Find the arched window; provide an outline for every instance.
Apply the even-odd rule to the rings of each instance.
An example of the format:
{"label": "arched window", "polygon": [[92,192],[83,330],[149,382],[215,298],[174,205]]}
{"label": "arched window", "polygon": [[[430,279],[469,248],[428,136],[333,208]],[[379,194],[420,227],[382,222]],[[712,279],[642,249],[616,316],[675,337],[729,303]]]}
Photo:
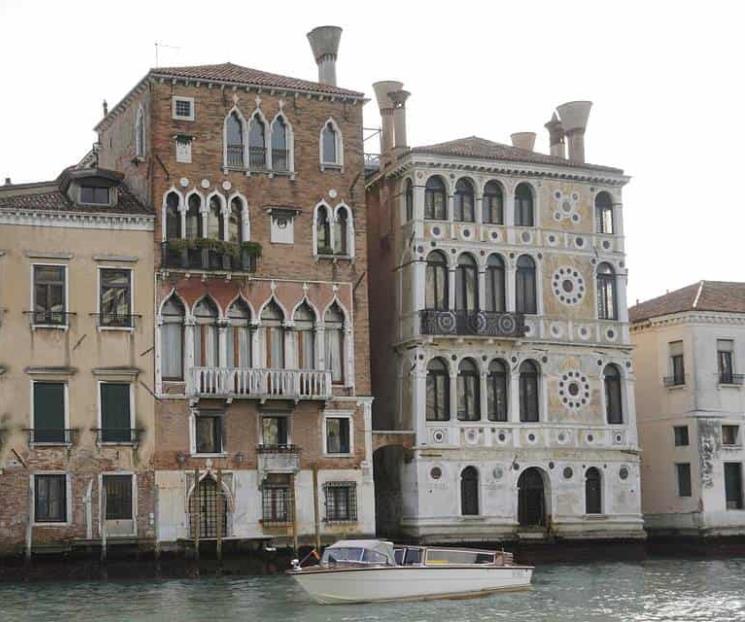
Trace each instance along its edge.
{"label": "arched window", "polygon": [[503,193],[501,185],[495,181],[491,181],[485,184],[482,202],[483,208],[483,222],[490,224],[503,224]]}
{"label": "arched window", "polygon": [[612,198],[608,192],[599,192],[595,199],[596,228],[599,233],[608,234],[614,234],[614,229],[613,209]]}
{"label": "arched window", "polygon": [[316,251],[318,255],[328,255],[333,254],[333,249],[331,246],[331,230],[328,209],[325,205],[321,205],[317,208],[316,217]]}
{"label": "arched window", "polygon": [[281,309],[276,302],[273,300],[263,308],[261,315],[260,339],[265,367],[271,369],[281,369],[285,368],[284,343],[285,330],[283,325],[284,321],[284,315]]}
{"label": "arched window", "polygon": [[188,197],[186,219],[186,239],[193,239],[204,237],[203,232],[201,209],[202,199],[198,194],[194,193]]}
{"label": "arched window", "polygon": [[464,253],[459,256],[456,269],[455,282],[456,291],[455,294],[455,306],[457,310],[476,310],[478,306],[478,272],[476,262],[471,255]]}
{"label": "arched window", "polygon": [[326,369],[331,371],[332,378],[332,382],[337,383],[344,383],[344,314],[335,302],[325,313],[324,322],[325,352],[325,363]]}
{"label": "arched window", "polygon": [[517,226],[534,226],[534,202],[532,189],[527,183],[520,183],[515,190],[515,213],[514,224]]}
{"label": "arched window", "polygon": [[244,157],[244,129],[242,120],[236,111],[233,111],[226,120],[225,134],[226,146],[226,166],[234,168],[244,168],[245,164]]}
{"label": "arched window", "polygon": [[604,369],[604,385],[605,393],[607,422],[610,424],[623,424],[623,419],[622,392],[621,385],[621,375],[617,366],[609,363]]}
{"label": "arched window", "polygon": [[251,345],[251,324],[250,326],[251,315],[249,307],[242,299],[237,299],[230,307],[228,311],[227,344],[227,365],[231,368],[248,368],[252,366]]}
{"label": "arched window", "polygon": [[333,241],[334,245],[334,253],[340,255],[349,255],[348,244],[348,213],[346,208],[341,206],[336,209],[336,214],[334,224],[334,237]]}
{"label": "arched window", "polygon": [[523,255],[518,258],[516,274],[516,311],[520,313],[531,314],[537,314],[537,308],[536,270],[534,261],[529,255]]}
{"label": "arched window", "polygon": [[490,421],[506,422],[508,418],[508,381],[507,366],[502,360],[493,360],[489,365],[487,380],[487,416]]}
{"label": "arched window", "polygon": [[315,314],[307,303],[303,303],[294,313],[294,324],[295,352],[298,369],[315,369]]}
{"label": "arched window", "polygon": [[506,309],[505,300],[505,269],[504,262],[501,256],[497,254],[493,254],[488,257],[485,275],[485,310],[492,312],[502,312]]}
{"label": "arched window", "polygon": [[531,360],[526,360],[520,365],[519,372],[519,390],[520,412],[520,421],[525,422],[535,422],[539,421],[539,372],[537,364]]}
{"label": "arched window", "polygon": [[194,336],[194,363],[196,367],[217,367],[219,363],[218,311],[214,302],[208,298],[203,298],[196,306],[194,312],[195,319]]}
{"label": "arched window", "polygon": [[180,196],[175,192],[169,192],[166,197],[166,239],[171,240],[181,238],[181,217],[179,212]]}
{"label": "arched window", "polygon": [[438,220],[447,220],[447,196],[444,181],[438,176],[432,176],[427,181],[425,188],[425,219]]}
{"label": "arched window", "polygon": [[602,500],[601,477],[600,471],[596,467],[591,467],[586,471],[585,478],[585,494],[586,514],[602,514]]}
{"label": "arched window", "polygon": [[289,157],[288,130],[287,126],[282,116],[277,116],[272,125],[271,137],[272,153],[272,166],[273,170],[284,172],[289,171]]}
{"label": "arched window", "polygon": [[461,514],[465,516],[474,515],[479,515],[479,479],[478,472],[474,466],[464,468],[461,474]]}
{"label": "arched window", "polygon": [[426,421],[448,421],[450,418],[450,380],[447,366],[443,359],[438,357],[431,360],[428,364],[426,382]]}
{"label": "arched window", "polygon": [[405,210],[406,222],[413,220],[413,205],[414,201],[413,184],[411,179],[407,179],[405,186]]}
{"label": "arched window", "polygon": [[228,217],[228,241],[235,243],[239,243],[243,242],[243,230],[242,223],[244,203],[242,199],[236,196],[231,199]]}
{"label": "arched window", "polygon": [[443,253],[439,251],[432,251],[427,257],[425,284],[425,308],[432,309],[445,310],[449,308],[448,282],[448,272],[447,261]]}
{"label": "arched window", "polygon": [[[219,520],[221,524],[220,529],[221,536],[228,536],[228,518],[229,508],[226,493],[218,485],[213,476],[209,475],[201,480],[192,492],[189,499],[190,537],[195,538],[198,532],[199,538],[217,538]],[[197,453],[210,453],[216,449],[213,444],[207,442],[207,446],[197,447]],[[196,434],[200,438],[209,438],[213,440],[210,435],[202,434]],[[213,419],[206,417],[201,419],[208,420]]]}
{"label": "arched window", "polygon": [[135,153],[136,157],[141,158],[145,156],[145,139],[144,116],[143,107],[140,105],[137,110],[135,126]]}
{"label": "arched window", "polygon": [[330,120],[325,125],[322,131],[321,144],[322,163],[335,165],[340,164],[340,159],[339,155],[340,147],[338,143],[338,132],[334,125]]}
{"label": "arched window", "polygon": [[459,364],[457,382],[457,396],[458,400],[457,415],[458,420],[465,421],[478,421],[480,418],[480,381],[478,369],[472,359],[465,359]]}
{"label": "arched window", "polygon": [[616,276],[613,267],[607,263],[601,263],[597,269],[597,295],[598,319],[617,320],[616,285]]}
{"label": "arched window", "polygon": [[251,169],[256,170],[262,170],[266,169],[266,131],[265,124],[258,113],[251,118],[249,134],[249,164]]}
{"label": "arched window", "polygon": [[179,381],[183,379],[183,352],[185,311],[183,305],[175,296],[171,296],[163,306],[161,315],[163,322],[161,329],[161,375],[163,380]]}
{"label": "arched window", "polygon": [[454,199],[454,220],[464,222],[474,222],[475,218],[474,209],[474,191],[472,183],[468,179],[462,178],[456,184]]}
{"label": "arched window", "polygon": [[216,195],[212,195],[209,199],[209,207],[207,215],[207,237],[211,239],[222,240],[224,236],[224,227],[222,211],[222,200]]}

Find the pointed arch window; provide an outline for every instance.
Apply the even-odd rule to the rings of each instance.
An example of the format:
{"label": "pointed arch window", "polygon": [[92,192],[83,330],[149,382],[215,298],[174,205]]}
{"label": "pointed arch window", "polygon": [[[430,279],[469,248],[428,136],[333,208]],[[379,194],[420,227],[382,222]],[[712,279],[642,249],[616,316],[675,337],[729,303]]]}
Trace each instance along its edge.
{"label": "pointed arch window", "polygon": [[284,119],[281,115],[276,117],[272,124],[271,138],[272,154],[272,166],[273,170],[283,172],[289,171],[290,164],[289,153],[288,128]]}
{"label": "pointed arch window", "polygon": [[201,212],[202,200],[198,194],[194,193],[188,197],[185,227],[186,239],[194,239],[204,237],[203,233],[202,216]]}
{"label": "pointed arch window", "polygon": [[137,110],[135,126],[135,157],[142,158],[145,154],[145,138],[144,115],[143,107],[140,105]]}
{"label": "pointed arch window", "polygon": [[226,146],[226,165],[231,168],[239,168],[241,169],[245,167],[245,161],[244,126],[243,121],[237,112],[233,110],[226,120],[225,134]]}
{"label": "pointed arch window", "polygon": [[492,312],[504,312],[506,307],[505,300],[505,268],[504,261],[500,255],[496,254],[491,254],[488,259],[485,274],[485,310]]}
{"label": "pointed arch window", "polygon": [[294,313],[294,324],[295,352],[298,369],[315,369],[315,326],[316,318],[315,314],[311,308],[307,303],[303,303]]}
{"label": "pointed arch window", "polygon": [[514,221],[516,226],[534,226],[534,202],[533,193],[529,184],[522,183],[517,186],[515,193],[515,216]]}
{"label": "pointed arch window", "polygon": [[602,499],[601,476],[600,472],[596,467],[591,467],[586,471],[585,478],[585,494],[586,514],[602,514]]}
{"label": "pointed arch window", "polygon": [[478,272],[476,262],[472,256],[466,253],[459,255],[455,278],[455,306],[457,310],[467,310],[472,311],[478,309]]}
{"label": "pointed arch window", "polygon": [[621,375],[617,366],[613,364],[608,364],[603,371],[607,421],[610,424],[623,424],[622,390],[621,385]]}
{"label": "pointed arch window", "polygon": [[439,251],[432,251],[427,257],[425,281],[425,307],[428,309],[447,310],[449,306],[448,283],[448,270],[447,261],[443,253]]}
{"label": "pointed arch window", "polygon": [[222,210],[222,201],[220,197],[216,195],[212,195],[209,199],[209,205],[207,215],[207,238],[220,240],[224,240],[224,226]]}
{"label": "pointed arch window", "polygon": [[406,222],[413,220],[413,216],[414,208],[413,210],[414,199],[413,184],[411,179],[407,179],[405,185],[404,204],[405,202],[405,216]]}
{"label": "pointed arch window", "polygon": [[614,228],[613,209],[612,198],[608,192],[603,191],[598,194],[595,199],[596,228],[598,233],[609,234],[614,234]]}
{"label": "pointed arch window", "polygon": [[341,165],[340,153],[341,149],[339,134],[337,129],[332,121],[328,121],[324,126],[321,135],[321,150],[322,164],[329,165]]}
{"label": "pointed arch window", "polygon": [[537,314],[537,291],[535,262],[529,255],[523,255],[518,258],[516,273],[516,310],[519,313],[532,314]]}
{"label": "pointed arch window", "polygon": [[243,228],[242,224],[244,207],[244,203],[242,199],[236,196],[231,199],[230,203],[230,207],[228,215],[228,241],[235,243],[239,243],[243,242]]}
{"label": "pointed arch window", "polygon": [[599,265],[597,269],[597,277],[596,281],[597,297],[598,318],[608,320],[617,320],[616,277],[613,267],[609,264],[604,262]]}
{"label": "pointed arch window", "polygon": [[346,256],[350,254],[348,246],[349,244],[348,237],[349,233],[348,214],[346,207],[341,206],[336,209],[334,225],[334,237],[333,241],[334,245],[334,254]]}
{"label": "pointed arch window", "polygon": [[173,240],[181,237],[181,215],[179,211],[180,199],[179,195],[176,192],[172,191],[166,195],[166,240]]}
{"label": "pointed arch window", "polygon": [[450,418],[450,380],[447,365],[442,358],[437,357],[432,359],[428,364],[426,382],[426,421],[448,421]]}
{"label": "pointed arch window", "polygon": [[507,372],[508,368],[504,361],[498,360],[493,360],[489,365],[487,380],[487,417],[489,421],[502,422],[507,422],[508,406],[508,376]]}
{"label": "pointed arch window", "polygon": [[480,381],[478,369],[476,365],[472,359],[465,359],[460,362],[458,369],[457,386],[457,399],[458,397],[457,416],[458,420],[463,421],[478,421],[480,418]]}
{"label": "pointed arch window", "polygon": [[425,219],[436,220],[447,220],[447,195],[445,185],[440,176],[432,176],[427,181],[425,188]]}
{"label": "pointed arch window", "polygon": [[333,254],[333,249],[331,246],[331,228],[328,208],[324,205],[319,205],[316,214],[316,253],[319,255],[329,255]]}
{"label": "pointed arch window", "polygon": [[266,170],[266,130],[265,123],[257,112],[251,119],[249,131],[249,167],[253,170]]}
{"label": "pointed arch window", "polygon": [[504,201],[502,187],[497,181],[489,181],[485,186],[482,200],[483,218],[483,223],[504,225],[503,214],[503,205]]}
{"label": "pointed arch window", "polygon": [[473,184],[467,179],[461,177],[456,184],[454,199],[454,220],[462,222],[475,222],[474,204],[475,202]]}
{"label": "pointed arch window", "polygon": [[175,296],[171,296],[162,307],[161,347],[161,376],[163,380],[178,381],[183,380],[183,351],[185,310],[183,305]]}
{"label": "pointed arch window", "polygon": [[248,368],[252,366],[251,339],[251,313],[249,307],[242,299],[237,299],[230,307],[228,311],[228,324],[226,333],[227,349],[227,367],[232,368]]}
{"label": "pointed arch window", "polygon": [[520,422],[539,422],[539,369],[536,363],[530,360],[526,360],[520,365],[519,372],[519,378]]}
{"label": "pointed arch window", "polygon": [[344,314],[335,302],[325,313],[324,322],[325,352],[325,361],[326,369],[331,371],[332,382],[337,383],[344,383]]}
{"label": "pointed arch window", "polygon": [[461,474],[460,488],[461,496],[461,514],[465,516],[474,516],[479,515],[479,477],[478,472],[474,466],[464,468]]}
{"label": "pointed arch window", "polygon": [[261,314],[260,340],[263,353],[264,364],[266,368],[275,369],[281,369],[285,367],[284,346],[285,332],[284,325],[284,315],[281,309],[273,299],[270,303],[265,306]]}
{"label": "pointed arch window", "polygon": [[194,337],[194,364],[198,367],[217,367],[219,363],[218,312],[215,302],[208,298],[204,298],[196,305],[194,313],[195,318]]}

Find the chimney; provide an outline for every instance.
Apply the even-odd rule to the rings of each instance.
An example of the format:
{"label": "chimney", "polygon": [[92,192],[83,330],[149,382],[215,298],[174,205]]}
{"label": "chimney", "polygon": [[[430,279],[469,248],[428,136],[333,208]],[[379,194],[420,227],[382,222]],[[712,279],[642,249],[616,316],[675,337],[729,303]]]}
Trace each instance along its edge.
{"label": "chimney", "polygon": [[108,104],[106,100],[104,99],[102,103],[103,112],[103,116],[106,117],[108,114]]}
{"label": "chimney", "polygon": [[315,28],[307,34],[318,68],[318,82],[336,87],[336,63],[339,45],[342,29],[337,26],[320,26]]}
{"label": "chimney", "polygon": [[565,134],[563,126],[556,113],[554,112],[550,121],[543,126],[549,131],[550,145],[550,154],[553,156],[566,159],[565,144],[564,140]]}
{"label": "chimney", "polygon": [[561,123],[568,139],[568,144],[569,160],[578,163],[585,163],[584,136],[588,118],[593,103],[589,101],[575,101],[563,104],[557,107],[557,111],[561,120]]}
{"label": "chimney", "polygon": [[373,88],[376,96],[382,120],[381,145],[381,155],[386,156],[392,150],[394,142],[394,130],[393,119],[394,103],[389,94],[402,89],[403,83],[396,81],[380,81],[373,84]]}
{"label": "chimney", "polygon": [[512,145],[517,148],[529,151],[533,151],[536,138],[536,133],[532,132],[520,132],[511,134]]}
{"label": "chimney", "polygon": [[393,144],[394,151],[404,151],[407,147],[406,112],[405,107],[405,103],[411,93],[403,89],[399,89],[388,93],[388,95],[393,104],[394,141]]}
{"label": "chimney", "polygon": [[12,182],[10,177],[6,177],[5,180],[5,184],[3,185],[12,185]]}

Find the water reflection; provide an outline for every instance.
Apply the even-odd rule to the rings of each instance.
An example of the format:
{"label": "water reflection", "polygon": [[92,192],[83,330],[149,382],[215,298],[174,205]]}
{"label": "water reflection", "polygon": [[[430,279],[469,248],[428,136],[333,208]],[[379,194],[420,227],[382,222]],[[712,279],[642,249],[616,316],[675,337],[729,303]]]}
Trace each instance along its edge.
{"label": "water reflection", "polygon": [[137,582],[49,583],[0,585],[0,620],[72,620],[76,622],[151,621],[177,620],[181,622],[239,620],[325,622],[379,622],[393,620],[412,622],[550,621],[555,622],[599,621],[650,622],[713,621],[724,622],[745,620],[745,559],[712,561],[656,560],[639,563],[595,563],[579,565],[543,565],[536,570],[532,591],[464,601],[435,601],[420,603],[339,606],[324,607],[311,604],[300,588],[287,576]]}

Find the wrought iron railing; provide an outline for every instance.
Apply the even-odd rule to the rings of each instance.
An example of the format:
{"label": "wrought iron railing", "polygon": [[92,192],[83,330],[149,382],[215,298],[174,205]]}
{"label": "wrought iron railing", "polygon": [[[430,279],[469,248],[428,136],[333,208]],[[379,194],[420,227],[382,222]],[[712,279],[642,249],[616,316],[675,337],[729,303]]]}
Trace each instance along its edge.
{"label": "wrought iron railing", "polygon": [[421,333],[428,335],[477,335],[493,337],[514,338],[525,337],[524,315],[520,313],[461,310],[447,310],[425,309],[420,312]]}
{"label": "wrought iron railing", "polygon": [[235,168],[244,168],[244,150],[243,145],[228,145],[226,149],[227,162],[226,163],[228,167]]}
{"label": "wrought iron railing", "polygon": [[332,385],[331,372],[327,370],[312,370],[252,368],[194,367],[193,372],[193,394],[204,397],[241,397],[263,399],[325,400],[330,398]]}
{"label": "wrought iron railing", "polygon": [[39,446],[69,446],[73,444],[77,435],[77,429],[53,428],[34,428],[24,430],[27,432],[30,445]]}
{"label": "wrought iron railing", "polygon": [[721,372],[718,375],[719,380],[719,384],[739,385],[743,385],[745,381],[745,374],[737,374]]}
{"label": "wrought iron railing", "polygon": [[253,170],[262,170],[266,169],[266,149],[263,147],[257,147],[253,146],[249,148],[249,167]]}
{"label": "wrought iron railing", "polygon": [[283,453],[294,454],[300,452],[300,447],[296,445],[292,444],[259,444],[256,449],[258,453]]}
{"label": "wrought iron railing", "polygon": [[92,431],[96,432],[97,438],[97,443],[104,444],[138,445],[143,430],[134,428],[110,428],[92,428]]}
{"label": "wrought iron railing", "polygon": [[97,318],[97,324],[99,327],[112,328],[134,328],[136,319],[142,316],[138,314],[123,314],[101,313],[93,313],[89,315]]}
{"label": "wrought iron railing", "polygon": [[69,317],[76,315],[74,312],[46,310],[34,310],[23,312],[29,315],[31,324],[36,327],[43,326],[67,326],[69,323]]}
{"label": "wrought iron railing", "polygon": [[288,150],[284,149],[272,149],[272,168],[274,171],[285,172],[289,171],[289,165]]}
{"label": "wrought iron railing", "polygon": [[207,248],[188,248],[166,241],[161,244],[161,266],[173,269],[215,271],[252,272],[256,271],[257,259],[256,255],[236,247],[235,252],[228,252]]}
{"label": "wrought iron railing", "polygon": [[672,376],[668,376],[663,378],[663,383],[665,387],[682,386],[686,384],[685,375],[674,375]]}

